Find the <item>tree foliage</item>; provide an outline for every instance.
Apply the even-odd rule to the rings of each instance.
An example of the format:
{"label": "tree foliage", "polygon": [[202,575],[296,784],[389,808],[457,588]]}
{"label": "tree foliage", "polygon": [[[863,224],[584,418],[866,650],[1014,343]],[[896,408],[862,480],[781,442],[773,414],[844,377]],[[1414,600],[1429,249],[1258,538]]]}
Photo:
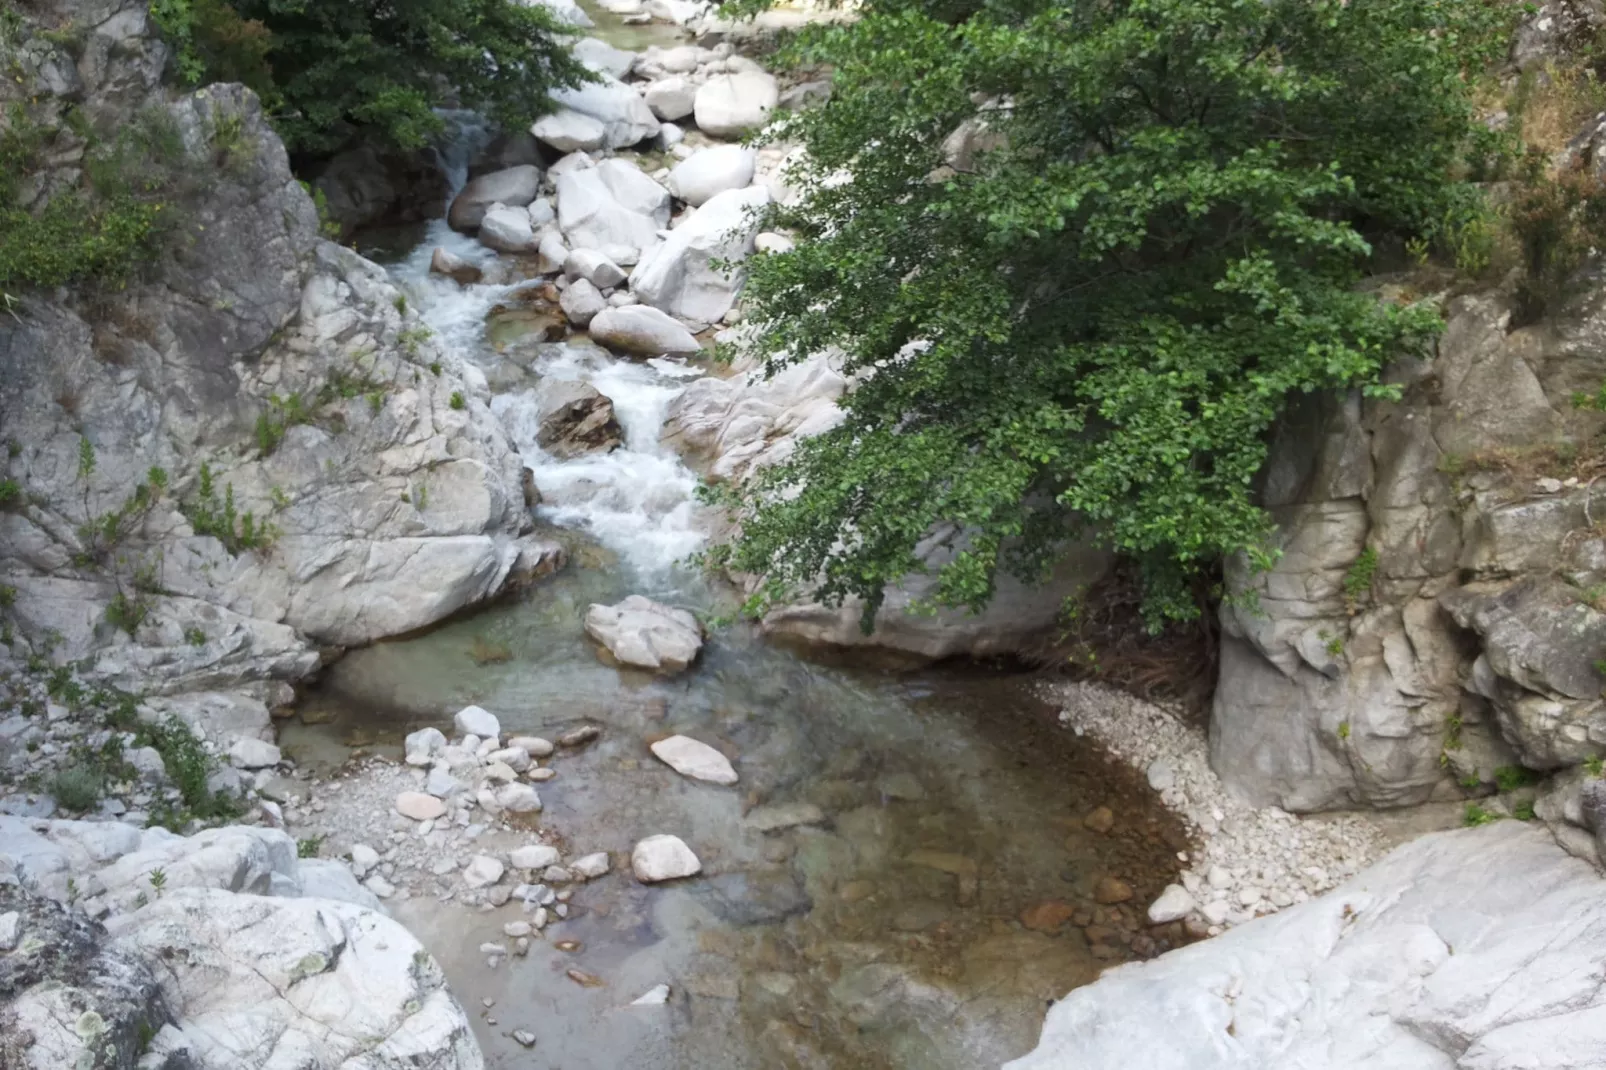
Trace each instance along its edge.
{"label": "tree foliage", "polygon": [[568,52],[563,27],[546,7],[505,0],[152,0],[152,14],[177,47],[180,72],[190,81],[241,81],[262,96],[288,146],[295,152],[326,153],[339,149],[357,130],[372,131],[400,149],[425,145],[441,124],[433,109],[451,95],[464,106],[483,110],[509,126],[524,125],[549,109],[548,90],[586,80],[587,74]]}
{"label": "tree foliage", "polygon": [[1380,235],[1417,236],[1464,216],[1475,199],[1459,175],[1468,153],[1481,150],[1466,77],[1496,39],[1500,5],[1464,0],[869,0],[856,22],[807,29],[784,52],[789,61],[833,70],[831,102],[790,119],[783,136],[802,141],[808,156],[791,178],[804,198],[777,218],[806,237],[793,252],[754,260],[746,296],[768,371],[838,346],[855,381],[841,426],[803,444],[788,461],[721,495],[740,520],[739,536],[714,552],[714,562],[766,577],[750,608],[806,592],[830,602],[863,597],[867,628],[886,586],[913,572],[936,572],[939,603],[977,608],[990,598],[1000,569],[1040,579],[1071,540],[1093,539],[1137,561],[1145,578],[1150,625],[1198,612],[1187,586],[1204,564],[1239,551],[1264,558],[1268,523],[1253,494],[1271,427],[1291,394],[1359,385],[1376,394],[1383,362],[1430,339],[1438,324],[1430,309],[1383,304],[1356,288]]}

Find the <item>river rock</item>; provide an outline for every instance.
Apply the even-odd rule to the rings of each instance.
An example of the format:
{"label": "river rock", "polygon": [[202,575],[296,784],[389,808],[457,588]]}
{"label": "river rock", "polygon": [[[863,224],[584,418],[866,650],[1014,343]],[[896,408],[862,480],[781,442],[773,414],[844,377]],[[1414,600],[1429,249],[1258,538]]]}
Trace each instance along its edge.
{"label": "river rock", "polygon": [[592,152],[602,149],[607,139],[607,131],[603,123],[592,117],[572,109],[559,109],[553,113],[542,117],[532,124],[529,132],[536,138],[562,153]]}
{"label": "river rock", "polygon": [[556,176],[558,223],[568,247],[594,249],[620,265],[636,264],[643,250],[657,244],[659,230],[668,224],[669,193],[631,164],[621,160],[608,160],[597,166]]}
{"label": "river rock", "polygon": [[[659,672],[673,673],[683,671],[694,661],[702,645],[702,627],[694,615],[687,611],[667,606],[633,594],[615,606],[590,605],[585,618],[585,631],[604,647],[617,664]],[[632,310],[611,310],[616,313]]]}
{"label": "river rock", "polygon": [[605,852],[596,852],[581,857],[570,862],[568,868],[574,875],[583,880],[590,880],[599,878],[610,872],[611,864],[610,856]]}
{"label": "river rock", "polygon": [[1179,885],[1172,884],[1167,886],[1162,893],[1150,906],[1148,910],[1149,921],[1154,924],[1164,924],[1182,919],[1192,912],[1195,906],[1194,900],[1188,891]]}
{"label": "river rock", "polygon": [[[600,144],[593,146],[574,146],[589,151],[593,148],[627,148],[655,135],[659,128],[659,121],[634,89],[610,75],[603,74],[594,82],[577,87],[559,88],[551,91],[550,96],[561,108],[593,119],[603,128]],[[556,144],[539,130],[545,118],[532,126],[532,134],[563,151],[574,151]]]}
{"label": "river rock", "polygon": [[702,346],[684,325],[659,309],[642,305],[631,305],[622,307],[610,307],[597,314],[590,323],[590,334],[593,339],[610,349],[629,356],[646,357],[668,356],[673,357],[696,356],[702,352]]}
{"label": "river rock", "polygon": [[631,860],[633,874],[639,882],[652,883],[692,876],[700,872],[701,864],[697,857],[683,841],[673,835],[661,834],[648,837],[637,843],[632,852]]}
{"label": "river rock", "polygon": [[[539,427],[536,440],[540,447],[557,458],[572,458],[586,453],[616,449],[623,444],[623,431],[615,418],[613,403],[588,382],[577,380],[549,380],[542,383],[538,413]],[[590,285],[579,279],[569,292],[580,286]]]}
{"label": "river rock", "polygon": [[1111,876],[1104,876],[1097,881],[1093,894],[1095,901],[1105,905],[1114,905],[1129,901],[1134,895],[1132,888],[1124,880]]}
{"label": "river rock", "polygon": [[680,120],[693,113],[697,86],[687,78],[676,75],[650,83],[644,94],[644,99],[652,111],[660,120],[669,121]]}
{"label": "river rock", "polygon": [[528,784],[520,783],[507,783],[495,789],[495,801],[500,810],[515,814],[525,814],[539,812],[542,808],[543,804],[536,790]]}
{"label": "river rock", "polygon": [[395,803],[395,810],[405,817],[419,821],[432,820],[443,816],[447,811],[447,805],[440,799],[428,794],[410,791],[399,793]]}
{"label": "river rock", "polygon": [[529,870],[543,869],[558,862],[561,854],[558,849],[547,845],[536,844],[515,848],[510,855],[510,863],[514,868]]}
{"label": "river rock", "polygon": [[367,876],[380,862],[380,857],[377,851],[365,844],[359,843],[354,845],[349,849],[353,874],[360,880]]}
{"label": "river rock", "polygon": [[776,831],[801,825],[815,825],[825,823],[825,814],[817,805],[805,802],[793,802],[753,808],[744,818],[744,824],[761,832]]}
{"label": "river rock", "polygon": [[770,203],[769,192],[762,185],[716,193],[688,221],[673,229],[663,243],[650,251],[632,273],[631,288],[643,302],[680,318],[707,323],[718,322],[730,309],[746,278],[741,262],[753,251],[753,238],[760,226],[760,211]]}
{"label": "river rock", "polygon": [[773,76],[759,71],[713,76],[696,91],[694,113],[697,126],[705,133],[715,137],[734,138],[766,124],[779,101],[778,83]]}
{"label": "river rock", "polygon": [[494,884],[501,879],[505,871],[505,866],[501,861],[486,855],[476,855],[463,870],[463,881],[471,888],[485,887]]}
{"label": "river rock", "polygon": [[564,242],[561,232],[555,226],[542,231],[537,248],[537,273],[542,274],[549,274],[562,270],[571,253]]}
{"label": "river rock", "polygon": [[628,275],[603,253],[593,249],[578,249],[569,253],[563,262],[563,272],[571,279],[584,279],[599,290],[618,286],[626,281]]}
{"label": "river rock", "polygon": [[462,284],[467,285],[479,283],[483,277],[483,272],[480,267],[442,247],[436,247],[431,257],[430,272],[444,275]]}
{"label": "river rock", "polygon": [[533,165],[522,165],[479,176],[469,181],[453,200],[448,213],[448,223],[454,230],[472,232],[479,228],[492,205],[499,203],[510,208],[523,208],[535,200],[540,190],[541,170]]}
{"label": "river rock", "polygon": [[243,738],[234,742],[229,750],[229,762],[237,768],[252,770],[276,766],[281,759],[280,749],[274,745],[257,739]]}
{"label": "river rock", "polygon": [[758,156],[754,150],[740,145],[721,145],[697,151],[672,169],[666,183],[671,193],[693,206],[701,206],[718,193],[747,187],[752,182]]}
{"label": "river rock", "polygon": [[514,736],[508,742],[508,746],[521,748],[533,758],[542,758],[550,756],[556,748],[550,741],[539,737],[521,736]]}
{"label": "river rock", "polygon": [[406,735],[404,743],[406,763],[413,766],[427,766],[446,748],[447,741],[444,735],[435,727],[428,727]]}
{"label": "river rock", "polygon": [[497,251],[516,254],[532,252],[538,248],[539,240],[534,231],[527,211],[494,204],[483,216],[477,235],[481,243]]}
{"label": "river rock", "polygon": [[454,716],[454,724],[459,732],[485,739],[500,736],[501,726],[497,717],[480,707],[471,705],[460,710]]}
{"label": "river rock", "polygon": [[1515,820],[1479,828],[1432,834],[1399,848],[1348,883],[1320,897],[1149,961],[1118,966],[1051,1006],[1037,1050],[1006,1065],[1006,1070],[1129,1070],[1139,1050],[1145,1070],[1301,1067],[1307,1070],[1389,1067],[1432,1070],[1592,1066],[1606,1043],[1606,998],[1592,964],[1606,958],[1606,887],[1595,869],[1565,854],[1543,829]]}
{"label": "river rock", "polygon": [[585,37],[571,45],[571,54],[588,68],[616,79],[622,79],[629,74],[637,59],[636,53],[620,49],[594,37]]}
{"label": "river rock", "polygon": [[721,785],[737,784],[738,775],[727,758],[713,747],[685,736],[675,735],[653,743],[650,748],[653,754],[681,775]]}

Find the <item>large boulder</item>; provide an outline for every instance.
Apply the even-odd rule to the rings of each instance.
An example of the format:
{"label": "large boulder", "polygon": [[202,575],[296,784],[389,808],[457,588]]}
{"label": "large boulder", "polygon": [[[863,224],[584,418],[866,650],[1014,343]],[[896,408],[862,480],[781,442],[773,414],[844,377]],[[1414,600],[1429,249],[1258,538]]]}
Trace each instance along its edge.
{"label": "large boulder", "polygon": [[779,101],[779,88],[775,77],[763,72],[743,72],[734,74],[715,75],[698,88],[694,102],[694,118],[699,129],[713,137],[734,138],[766,125]]}
{"label": "large boulder", "polygon": [[627,161],[612,158],[592,168],[563,173],[556,178],[558,224],[570,249],[595,249],[620,266],[637,264],[643,251],[657,244],[659,230],[668,224],[669,193]]}
{"label": "large boulder", "polygon": [[632,274],[631,287],[641,301],[687,320],[711,323],[721,320],[730,309],[746,277],[741,263],[753,250],[753,239],[761,224],[760,212],[771,200],[764,186],[723,191],[706,202],[690,219],[671,231],[669,237],[645,256]]}
{"label": "large boulder", "polygon": [[752,182],[757,160],[756,151],[737,145],[723,145],[697,151],[673,168],[665,183],[672,194],[695,207],[700,206],[719,193],[745,188]]}
{"label": "large boulder", "polygon": [[682,75],[673,75],[650,83],[643,94],[643,98],[654,115],[661,120],[671,122],[683,119],[694,112],[697,85]]}
{"label": "large boulder", "polygon": [[696,356],[702,352],[701,345],[686,327],[660,310],[642,305],[605,308],[590,321],[590,334],[593,339],[613,351],[636,357],[670,356],[675,357]]}
{"label": "large boulder", "polygon": [[1341,887],[1318,898],[1155,959],[1116,967],[1051,1006],[1037,1050],[1006,1065],[1006,1070],[1127,1070],[1137,1051],[1146,1070],[1203,1070],[1397,1068],[1401,1070],[1556,1070],[1597,1065],[1606,1046],[1606,995],[1599,983],[1598,963],[1606,956],[1606,885],[1591,867],[1564,854],[1541,828],[1509,820],[1483,828],[1435,834],[1406,845]]}
{"label": "large boulder", "polygon": [[701,649],[703,638],[701,623],[689,612],[664,605],[634,594],[615,606],[591,605],[585,617],[585,631],[604,648],[610,660],[618,664],[665,673],[679,672],[689,667]]}
{"label": "large boulder", "polygon": [[623,445],[623,432],[614,415],[613,403],[588,382],[577,380],[550,380],[542,383],[540,394],[538,445],[557,458],[569,458],[592,452],[616,449]]}
{"label": "large boulder", "polygon": [[[597,80],[579,87],[556,89],[550,95],[561,108],[589,117],[603,127],[602,148],[614,149],[630,147],[656,135],[659,129],[659,121],[634,88],[604,73]],[[531,132],[545,141],[538,122]]]}
{"label": "large boulder", "polygon": [[327,217],[340,225],[344,232],[366,227],[421,221],[434,218],[450,193],[448,181],[433,150],[402,151],[362,140],[311,169],[308,178],[314,190],[322,194]]}
{"label": "large boulder", "polygon": [[572,109],[559,109],[551,114],[541,117],[532,124],[530,132],[534,137],[561,153],[591,152],[603,149],[607,140],[607,129],[601,121],[591,116]]}
{"label": "large boulder", "polygon": [[519,254],[534,252],[539,247],[539,238],[533,229],[528,211],[523,208],[494,205],[484,214],[479,227],[478,237],[481,243],[500,252]]}
{"label": "large boulder", "polygon": [[637,58],[636,53],[620,49],[594,37],[585,37],[575,43],[571,48],[572,55],[583,64],[594,71],[621,80],[629,74]]}
{"label": "large boulder", "polygon": [[491,206],[498,203],[512,207],[525,207],[535,200],[540,190],[541,170],[533,165],[522,165],[482,175],[469,181],[453,200],[448,213],[448,223],[455,230],[469,232],[477,230]]}

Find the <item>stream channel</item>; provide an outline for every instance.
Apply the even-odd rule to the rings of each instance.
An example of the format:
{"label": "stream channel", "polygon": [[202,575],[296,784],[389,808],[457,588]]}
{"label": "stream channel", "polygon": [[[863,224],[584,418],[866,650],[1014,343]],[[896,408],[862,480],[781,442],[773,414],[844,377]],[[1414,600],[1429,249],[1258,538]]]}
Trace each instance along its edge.
{"label": "stream channel", "polygon": [[[353,651],[329,669],[280,737],[301,764],[330,771],[358,747],[399,757],[401,736],[430,723],[452,734],[451,714],[471,702],[495,712],[507,733],[555,736],[583,722],[602,726],[600,741],[562,761],[559,777],[541,785],[541,825],[559,834],[566,855],[609,850],[614,872],[577,888],[569,919],[550,925],[528,954],[489,968],[480,943],[499,940],[519,905],[479,912],[423,895],[389,904],[441,962],[495,1070],[796,1067],[937,1070],[994,1066],[1033,1047],[1047,1003],[1127,955],[1142,909],[1174,875],[1181,830],[1139,778],[1063,728],[1020,679],[968,666],[897,674],[820,662],[764,643],[747,624],[716,629],[694,668],[671,679],[604,666],[581,628],[586,606],[637,593],[704,613],[729,611],[733,597],[681,562],[704,543],[708,521],[693,497],[698,478],[657,441],[667,405],[693,376],[720,373],[712,364],[616,360],[581,336],[550,344],[487,328],[487,315],[515,286],[461,285],[427,270],[436,245],[483,264],[496,255],[438,220],[363,248],[383,262],[443,343],[488,371],[496,412],[513,435],[543,497],[536,519],[570,547],[570,565],[529,590],[422,635]],[[584,378],[612,400],[626,439],[623,449],[561,461],[535,445],[539,392],[553,377]],[[683,778],[650,756],[647,741],[676,731],[718,746],[731,756],[742,780],[729,789]],[[666,885],[642,886],[629,875],[628,850],[642,836],[678,834],[703,860],[702,876]],[[817,806],[809,823],[764,832],[743,819],[751,807]],[[1119,875],[1136,893],[1122,913],[1095,906],[1093,886],[1104,875]],[[477,135],[468,121],[446,160],[459,186]],[[1097,948],[1070,920],[1073,907],[1114,933]],[[1085,830],[1082,817],[1102,805],[1117,815],[1108,835]],[[672,987],[666,1006],[630,1006],[631,1000],[662,982]],[[528,1050],[510,1038],[516,1020],[539,1037]],[[602,980],[595,988],[575,983],[570,967]]]}

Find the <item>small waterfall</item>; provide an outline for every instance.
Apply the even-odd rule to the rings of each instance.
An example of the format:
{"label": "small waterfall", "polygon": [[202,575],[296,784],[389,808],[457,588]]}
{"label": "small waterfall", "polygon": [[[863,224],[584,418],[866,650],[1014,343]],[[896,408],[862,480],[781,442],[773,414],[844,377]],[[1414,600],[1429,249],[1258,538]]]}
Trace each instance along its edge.
{"label": "small waterfall", "polygon": [[490,121],[477,112],[464,109],[435,109],[435,114],[443,120],[446,128],[441,138],[434,147],[440,167],[447,176],[452,196],[460,191],[467,182],[470,165],[494,138],[494,128]]}

